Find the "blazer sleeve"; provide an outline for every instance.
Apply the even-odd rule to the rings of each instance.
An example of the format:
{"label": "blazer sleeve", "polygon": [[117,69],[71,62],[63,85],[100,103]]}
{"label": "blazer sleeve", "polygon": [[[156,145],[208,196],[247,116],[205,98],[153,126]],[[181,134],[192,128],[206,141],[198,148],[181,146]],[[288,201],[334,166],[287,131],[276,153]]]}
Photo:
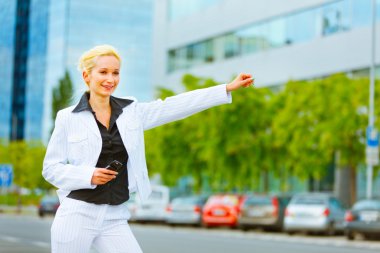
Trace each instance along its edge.
{"label": "blazer sleeve", "polygon": [[56,118],[54,131],[53,132],[48,145],[43,164],[42,176],[51,184],[58,188],[70,191],[81,189],[92,189],[97,186],[91,184],[91,180],[93,173],[96,168],[91,166],[76,166],[68,164],[67,153],[67,133],[65,125],[65,114],[59,111]]}
{"label": "blazer sleeve", "polygon": [[215,86],[183,93],[175,96],[169,97],[164,100],[159,99],[155,101],[147,103],[138,103],[138,110],[141,115],[144,131],[167,123],[185,118],[196,113],[207,109],[211,107],[232,102],[232,98],[231,93],[226,91],[226,84],[223,84]]}

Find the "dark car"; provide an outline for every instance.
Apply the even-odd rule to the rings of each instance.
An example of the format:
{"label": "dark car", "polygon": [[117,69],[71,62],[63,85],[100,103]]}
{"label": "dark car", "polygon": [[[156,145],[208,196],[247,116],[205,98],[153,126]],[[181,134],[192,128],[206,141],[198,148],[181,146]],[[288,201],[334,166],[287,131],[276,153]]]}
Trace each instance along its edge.
{"label": "dark car", "polygon": [[247,195],[242,205],[241,211],[238,222],[241,229],[246,230],[251,227],[260,227],[266,229],[275,230],[279,231],[282,230],[284,218],[285,209],[288,203],[289,203],[290,197],[286,196],[279,196],[271,195],[273,196],[255,195]]}
{"label": "dark car", "polygon": [[355,203],[351,210],[347,211],[345,217],[346,224],[345,227],[345,232],[347,239],[351,240],[355,239],[356,234],[362,234],[365,238],[369,238],[373,236],[380,236],[380,200],[366,199],[367,200],[362,200]]}
{"label": "dark car", "polygon": [[190,224],[198,226],[201,225],[202,217],[202,211],[203,207],[207,200],[207,196],[190,196],[186,197],[180,197],[173,199],[169,206],[168,205],[167,212],[168,212],[166,222],[173,225],[176,224]]}
{"label": "dark car", "polygon": [[50,196],[44,196],[41,200],[38,209],[38,213],[41,218],[47,214],[51,214],[54,215],[56,212],[60,204],[59,200],[57,196],[52,196],[48,195]]}

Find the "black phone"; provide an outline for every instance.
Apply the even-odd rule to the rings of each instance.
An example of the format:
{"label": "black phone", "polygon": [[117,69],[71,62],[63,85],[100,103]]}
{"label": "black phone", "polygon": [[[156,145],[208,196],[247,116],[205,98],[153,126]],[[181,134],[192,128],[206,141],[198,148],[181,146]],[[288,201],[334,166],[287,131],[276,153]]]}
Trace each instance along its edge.
{"label": "black phone", "polygon": [[109,165],[107,165],[106,169],[112,170],[115,171],[119,171],[121,168],[123,164],[120,162],[116,160],[112,161]]}

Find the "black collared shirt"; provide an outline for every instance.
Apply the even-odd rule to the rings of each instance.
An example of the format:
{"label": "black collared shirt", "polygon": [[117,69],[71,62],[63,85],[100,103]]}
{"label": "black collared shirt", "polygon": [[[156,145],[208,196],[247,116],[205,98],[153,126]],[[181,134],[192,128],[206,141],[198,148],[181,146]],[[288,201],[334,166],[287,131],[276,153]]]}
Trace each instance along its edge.
{"label": "black collared shirt", "polygon": [[123,163],[123,167],[118,171],[119,173],[115,179],[104,185],[99,185],[94,189],[83,189],[72,191],[68,196],[68,197],[96,204],[104,204],[117,205],[129,200],[127,163],[128,159],[128,153],[123,143],[117,126],[116,121],[123,111],[122,109],[134,101],[110,96],[111,115],[108,129],[100,122],[96,119],[96,115],[89,103],[90,94],[87,91],[82,97],[78,105],[74,108],[73,113],[77,113],[83,111],[89,111],[93,114],[99,129],[102,140],[102,149],[97,162],[96,167],[100,168],[104,168],[114,160],[117,160]]}

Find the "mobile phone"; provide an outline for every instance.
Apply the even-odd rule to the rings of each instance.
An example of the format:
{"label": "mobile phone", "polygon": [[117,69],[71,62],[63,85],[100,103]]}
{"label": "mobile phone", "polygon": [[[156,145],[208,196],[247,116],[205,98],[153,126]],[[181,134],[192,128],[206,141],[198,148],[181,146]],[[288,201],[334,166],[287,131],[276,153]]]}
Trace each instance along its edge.
{"label": "mobile phone", "polygon": [[123,164],[120,162],[116,160],[112,161],[109,165],[107,165],[106,169],[112,170],[115,171],[119,171],[121,168]]}

